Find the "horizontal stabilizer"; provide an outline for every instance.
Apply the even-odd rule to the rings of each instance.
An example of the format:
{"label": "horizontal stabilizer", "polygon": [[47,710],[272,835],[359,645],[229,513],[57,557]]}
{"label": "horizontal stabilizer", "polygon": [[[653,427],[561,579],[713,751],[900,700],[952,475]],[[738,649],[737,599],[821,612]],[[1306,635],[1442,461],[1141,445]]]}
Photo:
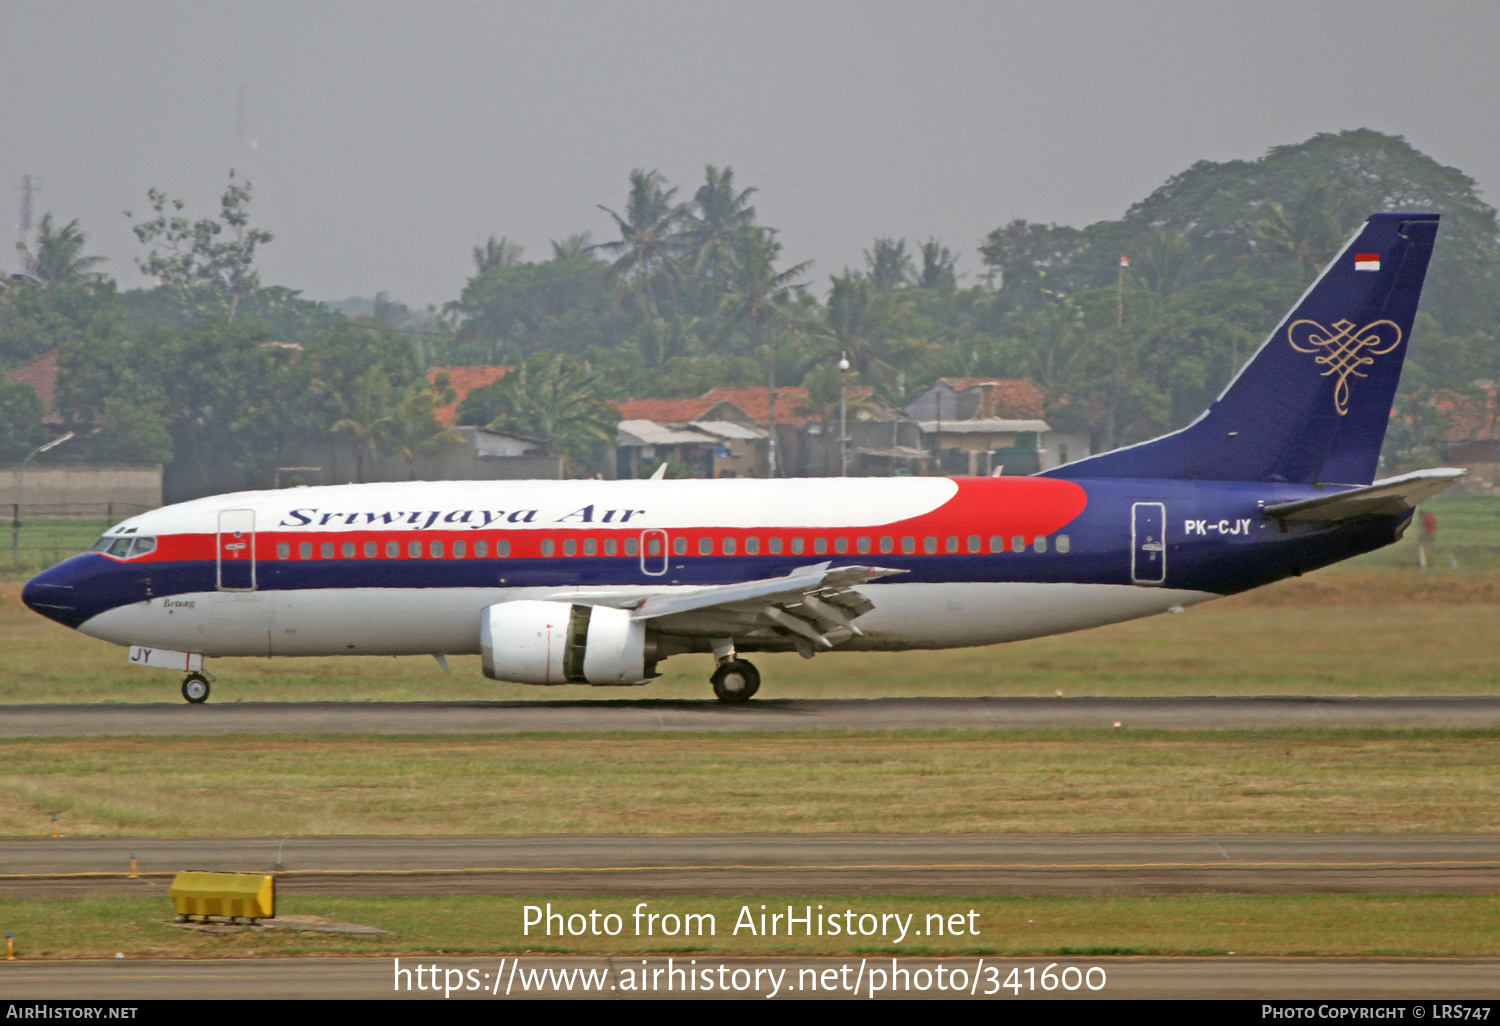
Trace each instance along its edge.
{"label": "horizontal stabilizer", "polygon": [[1266,515],[1285,521],[1312,521],[1325,522],[1351,520],[1361,517],[1398,515],[1447,488],[1468,471],[1461,468],[1437,468],[1418,471],[1374,482],[1369,485],[1296,501],[1266,506],[1263,511]]}

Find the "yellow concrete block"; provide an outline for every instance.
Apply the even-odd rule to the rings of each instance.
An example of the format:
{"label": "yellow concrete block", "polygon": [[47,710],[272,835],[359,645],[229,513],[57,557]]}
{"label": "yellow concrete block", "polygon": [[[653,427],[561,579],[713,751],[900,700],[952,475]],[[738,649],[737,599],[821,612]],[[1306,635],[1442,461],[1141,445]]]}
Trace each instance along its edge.
{"label": "yellow concrete block", "polygon": [[197,872],[180,872],[174,878],[170,894],[176,912],[181,915],[257,918],[274,918],[274,878],[268,875]]}

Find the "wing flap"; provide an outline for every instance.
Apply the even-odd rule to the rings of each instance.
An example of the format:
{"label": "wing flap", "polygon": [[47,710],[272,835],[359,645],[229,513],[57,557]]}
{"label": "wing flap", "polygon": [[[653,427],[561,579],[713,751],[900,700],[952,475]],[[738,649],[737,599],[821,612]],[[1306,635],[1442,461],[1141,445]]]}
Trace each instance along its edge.
{"label": "wing flap", "polygon": [[1268,516],[1284,521],[1311,521],[1326,522],[1350,520],[1360,517],[1398,515],[1447,488],[1468,472],[1462,468],[1432,468],[1389,478],[1364,486],[1306,499],[1265,506],[1263,512]]}

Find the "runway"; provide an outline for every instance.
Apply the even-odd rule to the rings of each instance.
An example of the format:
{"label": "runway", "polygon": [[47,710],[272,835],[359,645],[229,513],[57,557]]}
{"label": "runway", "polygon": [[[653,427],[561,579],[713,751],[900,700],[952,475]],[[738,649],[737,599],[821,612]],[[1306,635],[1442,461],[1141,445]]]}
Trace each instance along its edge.
{"label": "runway", "polygon": [[1062,727],[1087,728],[1222,729],[1292,727],[1500,727],[1500,696],[1447,697],[1323,698],[1273,696],[1267,697],[1075,698],[922,698],[759,700],[737,707],[711,701],[623,700],[608,701],[211,703],[198,706],[176,703],[17,704],[0,706],[0,737],[166,735],[199,735],[253,733],[367,733],[371,734],[561,732],[712,732]]}
{"label": "runway", "polygon": [[[1177,958],[1104,956],[901,958],[895,966],[889,957],[725,957],[676,955],[674,968],[708,969],[713,990],[668,988],[667,956],[640,958],[523,957],[515,973],[510,957],[403,957],[401,967],[438,966],[438,979],[476,982],[474,990],[396,989],[395,963],[389,958],[282,958],[278,959],[0,962],[0,991],[10,1000],[60,999],[332,999],[497,1000],[529,998],[850,998],[887,997],[1023,999],[1164,998],[1356,1001],[1435,999],[1451,1005],[1500,998],[1500,959]],[[1095,992],[1069,978],[1075,989],[1026,987],[1025,980],[1038,981],[1050,964],[1055,974],[1069,967],[1103,970],[1103,985]],[[656,985],[647,990],[623,991],[625,971],[637,974],[644,967]],[[1013,968],[1022,987],[1019,994],[1002,986]],[[948,986],[938,989],[935,969],[942,964]],[[576,971],[594,972],[586,989]],[[906,969],[906,989],[895,975],[893,969]]]}
{"label": "runway", "polygon": [[[0,840],[0,898],[165,894],[174,873],[184,869],[276,873],[278,893],[316,895],[649,895],[876,894],[1151,895],[1205,893],[1500,893],[1500,835],[791,835],[189,838],[49,838]],[[140,876],[127,875],[134,854]]]}

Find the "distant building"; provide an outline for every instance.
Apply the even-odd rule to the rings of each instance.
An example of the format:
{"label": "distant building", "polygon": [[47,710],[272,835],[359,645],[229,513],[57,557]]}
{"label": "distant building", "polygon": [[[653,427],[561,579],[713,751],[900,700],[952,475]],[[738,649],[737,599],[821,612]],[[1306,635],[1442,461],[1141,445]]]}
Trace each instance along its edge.
{"label": "distant building", "polygon": [[644,399],[616,401],[622,417],[617,429],[617,475],[622,478],[638,478],[646,475],[664,460],[701,478],[766,476],[768,434],[737,403],[710,396],[693,399]]}
{"label": "distant building", "polygon": [[494,384],[516,368],[511,366],[493,365],[467,365],[447,367],[435,366],[426,371],[428,380],[434,382],[441,373],[448,373],[450,386],[458,393],[454,402],[434,410],[436,418],[446,427],[452,427],[456,422],[458,407],[472,391]]}
{"label": "distant building", "polygon": [[1044,393],[1030,378],[1006,379],[967,377],[939,377],[935,384],[905,408],[905,413],[920,424],[925,449],[941,453],[942,472],[987,475],[1001,469],[1006,473],[1028,474],[1058,466],[1090,455],[1090,439],[1085,433],[1054,431],[1044,419]]}
{"label": "distant building", "polygon": [[54,349],[21,364],[5,373],[6,380],[13,383],[23,383],[31,386],[36,392],[43,406],[43,421],[52,432],[57,433],[62,430],[63,420],[56,405],[57,383],[59,374],[58,351]]}

